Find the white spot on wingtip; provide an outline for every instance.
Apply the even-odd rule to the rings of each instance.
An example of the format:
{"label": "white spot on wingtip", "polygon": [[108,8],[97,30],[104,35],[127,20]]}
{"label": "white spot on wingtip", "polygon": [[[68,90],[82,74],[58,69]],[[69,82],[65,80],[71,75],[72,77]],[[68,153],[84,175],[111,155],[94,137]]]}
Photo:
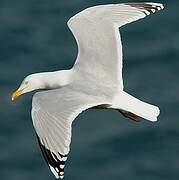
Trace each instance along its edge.
{"label": "white spot on wingtip", "polygon": [[156,6],[157,10],[161,10],[162,8],[158,6],[157,8]]}
{"label": "white spot on wingtip", "polygon": [[62,170],[65,166],[66,165],[60,165],[60,167]]}
{"label": "white spot on wingtip", "polygon": [[151,9],[152,12],[154,13],[156,10],[155,9]]}
{"label": "white spot on wingtip", "polygon": [[61,179],[65,178],[63,177],[65,176],[60,176]]}
{"label": "white spot on wingtip", "polygon": [[63,175],[64,173],[65,172],[60,172],[60,175]]}

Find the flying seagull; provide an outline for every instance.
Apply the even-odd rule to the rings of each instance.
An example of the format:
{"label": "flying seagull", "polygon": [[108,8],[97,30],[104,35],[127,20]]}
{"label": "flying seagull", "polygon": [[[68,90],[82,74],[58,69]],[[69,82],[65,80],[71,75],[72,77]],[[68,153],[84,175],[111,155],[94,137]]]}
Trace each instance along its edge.
{"label": "flying seagull", "polygon": [[72,125],[75,118],[83,111],[92,107],[113,109],[117,110],[125,116],[135,121],[141,118],[151,121],[156,121],[160,111],[158,107],[141,101],[125,92],[123,89],[122,68],[122,47],[120,34],[118,29],[124,25],[143,18],[150,14],[165,8],[161,3],[125,3],[123,4],[113,4],[96,6],[85,9],[69,19],[68,25],[74,36],[78,45],[78,55],[75,63],[72,69],[52,72],[47,72],[32,74],[26,77],[23,81],[18,90],[13,93],[12,100],[25,93],[35,90],[43,90],[33,95],[32,106],[32,117],[33,123],[41,150],[45,159],[56,178],[64,178],[64,168],[70,148]]}

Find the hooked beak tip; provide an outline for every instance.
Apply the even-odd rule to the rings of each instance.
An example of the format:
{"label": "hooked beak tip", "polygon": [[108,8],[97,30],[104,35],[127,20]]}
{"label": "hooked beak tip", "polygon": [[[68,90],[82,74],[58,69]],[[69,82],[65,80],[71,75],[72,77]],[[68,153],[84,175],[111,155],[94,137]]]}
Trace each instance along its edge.
{"label": "hooked beak tip", "polygon": [[18,97],[16,97],[12,95],[11,100],[13,101]]}
{"label": "hooked beak tip", "polygon": [[11,99],[13,102],[15,100],[13,96],[12,95]]}
{"label": "hooked beak tip", "polygon": [[14,92],[11,97],[11,99],[13,102],[16,98],[17,99],[18,96],[16,92]]}

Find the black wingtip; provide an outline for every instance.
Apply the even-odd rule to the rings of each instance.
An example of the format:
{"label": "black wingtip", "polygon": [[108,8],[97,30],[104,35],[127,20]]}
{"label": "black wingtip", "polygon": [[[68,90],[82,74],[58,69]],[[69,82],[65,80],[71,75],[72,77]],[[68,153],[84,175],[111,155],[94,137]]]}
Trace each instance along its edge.
{"label": "black wingtip", "polygon": [[129,6],[137,8],[142,10],[144,14],[148,15],[157,12],[155,11],[159,11],[163,9],[164,9],[164,5],[160,3],[125,3],[125,5],[129,5]]}
{"label": "black wingtip", "polygon": [[44,157],[47,163],[50,168],[50,169],[56,178],[58,178],[63,179],[64,177],[64,173],[65,163],[67,159],[67,155],[63,155],[59,153],[57,154],[59,155],[57,155],[48,149],[42,144],[40,139],[37,134],[37,139],[41,150]]}

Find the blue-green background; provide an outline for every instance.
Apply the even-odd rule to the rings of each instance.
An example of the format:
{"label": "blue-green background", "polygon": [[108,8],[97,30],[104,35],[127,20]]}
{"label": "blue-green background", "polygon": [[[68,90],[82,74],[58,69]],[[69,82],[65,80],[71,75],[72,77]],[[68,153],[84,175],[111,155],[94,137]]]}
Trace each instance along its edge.
{"label": "blue-green background", "polygon": [[[117,112],[109,110],[89,110],[79,116],[73,125],[73,135],[71,149],[67,163],[66,169],[66,179],[69,180],[144,180],[179,180],[179,174],[179,58],[179,0],[174,0],[166,1],[161,0],[165,5],[165,10],[142,20],[126,26],[121,29],[124,48],[124,69],[123,73],[125,88],[128,92],[143,100],[158,105],[161,109],[161,114],[157,123],[151,123],[144,120],[140,123],[135,123],[125,118]],[[52,180],[54,178],[44,161],[37,143],[31,120],[31,94],[21,97],[17,102],[12,103],[10,99],[10,95],[13,90],[17,88],[25,76],[34,72],[49,71],[54,71],[60,69],[66,69],[72,67],[76,57],[77,51],[77,47],[74,39],[66,24],[67,20],[76,13],[87,7],[99,4],[129,2],[131,1],[95,0],[0,0],[0,180]]]}

